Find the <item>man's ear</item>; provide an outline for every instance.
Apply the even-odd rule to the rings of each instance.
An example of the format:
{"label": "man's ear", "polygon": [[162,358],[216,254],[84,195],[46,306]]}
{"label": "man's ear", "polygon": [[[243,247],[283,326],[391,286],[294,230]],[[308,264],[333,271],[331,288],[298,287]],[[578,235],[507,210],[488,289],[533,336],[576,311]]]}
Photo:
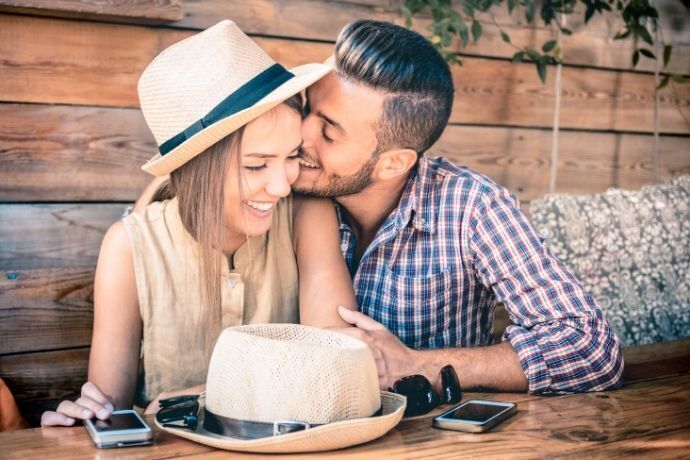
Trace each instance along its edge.
{"label": "man's ear", "polygon": [[395,149],[381,153],[375,172],[379,179],[384,180],[390,179],[401,176],[406,176],[410,170],[414,167],[418,160],[418,153],[411,149]]}

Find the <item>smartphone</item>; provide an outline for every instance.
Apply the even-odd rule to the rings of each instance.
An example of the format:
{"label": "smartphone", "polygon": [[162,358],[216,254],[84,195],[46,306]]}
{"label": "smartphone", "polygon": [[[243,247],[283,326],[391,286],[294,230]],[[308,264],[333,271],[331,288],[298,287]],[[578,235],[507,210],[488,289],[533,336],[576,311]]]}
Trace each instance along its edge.
{"label": "smartphone", "polygon": [[513,403],[509,403],[484,400],[469,400],[432,419],[435,428],[471,432],[476,433],[483,432],[488,430],[517,412],[517,405]]}
{"label": "smartphone", "polygon": [[94,443],[99,448],[128,447],[133,446],[148,445],[152,443],[152,431],[139,414],[133,410],[121,410],[117,411],[113,411],[109,419],[105,420],[93,419],[85,420],[84,424]]}

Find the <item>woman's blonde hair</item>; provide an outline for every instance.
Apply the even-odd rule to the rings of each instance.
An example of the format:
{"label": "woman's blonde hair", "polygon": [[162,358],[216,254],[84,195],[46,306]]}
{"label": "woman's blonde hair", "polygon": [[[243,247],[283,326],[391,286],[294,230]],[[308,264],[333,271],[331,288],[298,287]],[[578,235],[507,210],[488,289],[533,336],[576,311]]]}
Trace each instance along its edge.
{"label": "woman's blonde hair", "polygon": [[[200,317],[208,317],[212,330],[197,331],[197,345],[211,349],[221,329],[222,322],[221,311],[221,263],[227,263],[219,250],[222,246],[224,226],[224,178],[231,159],[236,159],[238,167],[238,183],[242,182],[240,163],[240,148],[244,131],[244,126],[229,135],[171,173],[170,180],[162,185],[154,196],[153,202],[177,197],[179,213],[182,223],[191,236],[199,243],[199,261],[201,309],[199,313]],[[302,99],[299,93],[282,103],[299,113],[302,109]],[[239,186],[240,194],[244,188]]]}

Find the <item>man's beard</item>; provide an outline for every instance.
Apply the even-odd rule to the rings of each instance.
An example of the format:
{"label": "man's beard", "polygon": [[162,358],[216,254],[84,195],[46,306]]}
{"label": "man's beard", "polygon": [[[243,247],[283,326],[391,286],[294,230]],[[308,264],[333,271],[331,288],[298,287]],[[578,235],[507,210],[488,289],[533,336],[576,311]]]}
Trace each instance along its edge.
{"label": "man's beard", "polygon": [[371,184],[371,176],[379,157],[379,152],[375,151],[369,159],[359,170],[348,176],[330,175],[328,184],[320,188],[315,185],[302,187],[294,187],[294,192],[306,196],[326,198],[347,196],[356,194],[362,191]]}

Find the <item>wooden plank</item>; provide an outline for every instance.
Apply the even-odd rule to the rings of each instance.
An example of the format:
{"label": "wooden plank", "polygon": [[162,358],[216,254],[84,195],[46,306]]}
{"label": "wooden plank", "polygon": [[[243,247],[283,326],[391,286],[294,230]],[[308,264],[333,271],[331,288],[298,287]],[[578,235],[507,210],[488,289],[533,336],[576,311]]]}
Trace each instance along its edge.
{"label": "wooden plank", "polygon": [[624,377],[626,382],[663,377],[667,376],[678,375],[690,372],[690,339],[682,339],[673,341],[646,345],[625,349],[625,360]]}
{"label": "wooden plank", "polygon": [[[551,151],[552,135],[550,131],[529,129],[451,126],[446,129],[439,142],[431,149],[430,154],[444,156],[459,164],[464,165],[489,176],[515,193],[521,201],[526,202],[547,193],[551,164]],[[560,131],[556,192],[590,194],[602,192],[611,187],[616,187],[634,190],[654,182],[652,167],[653,136],[645,135]],[[667,180],[680,175],[690,173],[690,137],[661,137],[659,160],[659,170],[660,180]]]}
{"label": "wooden plank", "polygon": [[120,109],[89,107],[0,104],[0,201],[133,201],[150,181],[152,177],[139,168],[158,151],[156,145],[139,109]]}
{"label": "wooden plank", "polygon": [[[136,82],[140,74],[156,53],[168,45],[188,36],[191,32],[13,16],[0,16],[0,53],[4,58],[0,63],[0,96],[6,101],[133,107],[137,105]],[[451,122],[487,125],[504,125],[530,127],[549,127],[552,122],[553,101],[551,73],[546,85],[540,83],[531,64],[514,65],[508,62],[467,57],[464,67],[453,70],[456,87],[456,103]],[[564,69],[561,126],[565,128],[651,132],[653,128],[653,76],[645,74],[568,67]],[[279,61],[289,67],[306,62],[322,60],[331,53],[331,44],[261,38],[256,41]],[[661,132],[688,134],[686,118],[690,116],[690,85],[680,85],[661,90]],[[75,82],[79,82],[79,90],[75,92]]]}
{"label": "wooden plank", "polygon": [[[401,1],[377,0],[364,2],[360,0],[343,0],[331,2],[303,0],[236,0],[232,2],[221,0],[185,0],[185,18],[171,26],[201,29],[206,28],[225,18],[233,19],[246,33],[286,37],[333,41],[342,27],[353,20],[367,18],[403,23],[400,11]],[[632,40],[611,40],[621,27],[620,21],[613,21],[611,15],[593,17],[587,27],[583,27],[582,15],[568,17],[568,26],[573,32],[572,36],[563,38],[561,45],[565,62],[571,64],[621,69],[630,69],[630,59],[634,45]],[[670,70],[679,73],[687,73],[690,56],[690,19],[681,3],[675,0],[664,0],[655,2],[661,14],[661,29],[666,41],[675,47]],[[523,12],[519,7],[512,16],[502,9],[494,11],[495,20],[511,37],[512,43],[519,47],[528,46],[539,49],[543,43],[554,38],[552,30],[542,27],[528,27],[524,25]],[[477,17],[483,25],[483,36],[477,44],[471,43],[465,50],[456,45],[455,49],[466,55],[509,58],[517,50],[502,40],[500,34],[488,15],[479,13]],[[415,29],[425,34],[429,21],[423,18],[415,21]],[[651,60],[641,59],[638,70],[654,71],[654,65]]]}
{"label": "wooden plank", "polygon": [[57,17],[101,20],[118,21],[125,20],[130,23],[162,23],[181,20],[183,16],[181,0],[0,0],[0,11],[5,12]]}
{"label": "wooden plank", "polygon": [[[452,69],[456,94],[451,121],[458,123],[543,127],[552,127],[554,104],[554,67],[551,65],[545,85],[540,82],[532,65],[525,64],[515,65],[508,62],[469,58],[464,60],[463,67]],[[564,67],[562,73],[562,85],[560,123],[562,128],[648,132],[653,131],[654,97],[653,76],[636,73],[569,67]],[[686,134],[690,131],[687,120],[690,116],[690,85],[678,85],[661,90],[660,113],[660,132]]]}
{"label": "wooden plank", "polygon": [[0,15],[0,55],[4,57],[0,62],[0,99],[7,101],[61,103],[106,106],[138,107],[136,85],[139,77],[145,68],[160,51],[191,34],[191,32],[94,23],[90,22],[7,15]]}
{"label": "wooden plank", "polygon": [[3,332],[0,336],[0,355],[12,353],[69,348],[90,345],[93,316],[93,287],[94,267],[10,271],[0,271],[0,322]]}
{"label": "wooden plank", "polygon": [[0,356],[0,374],[14,395],[20,410],[31,426],[37,426],[40,422],[40,414],[46,410],[54,410],[61,399],[74,399],[80,394],[80,389],[87,377],[88,360],[89,348],[81,348],[80,349]]}
{"label": "wooden plank", "polygon": [[122,214],[124,206],[120,204],[2,204],[0,208],[0,270],[13,271],[46,268],[81,267],[91,268],[95,266],[102,237],[105,232]]}
{"label": "wooden plank", "polygon": [[[13,104],[0,104],[0,189],[0,201],[10,202],[35,201],[71,201],[110,200],[133,201],[148,182],[150,177],[139,168],[155,151],[154,142],[138,110],[131,109]],[[514,192],[525,203],[547,192],[550,168],[551,132],[537,129],[449,126],[429,154],[445,156],[457,163],[468,166],[491,177]],[[653,138],[649,135],[598,133],[562,131],[560,135],[560,148],[557,191],[567,193],[599,193],[611,187],[634,189],[653,182],[652,163]],[[690,172],[690,137],[665,136],[661,138],[659,168],[661,181]]]}

